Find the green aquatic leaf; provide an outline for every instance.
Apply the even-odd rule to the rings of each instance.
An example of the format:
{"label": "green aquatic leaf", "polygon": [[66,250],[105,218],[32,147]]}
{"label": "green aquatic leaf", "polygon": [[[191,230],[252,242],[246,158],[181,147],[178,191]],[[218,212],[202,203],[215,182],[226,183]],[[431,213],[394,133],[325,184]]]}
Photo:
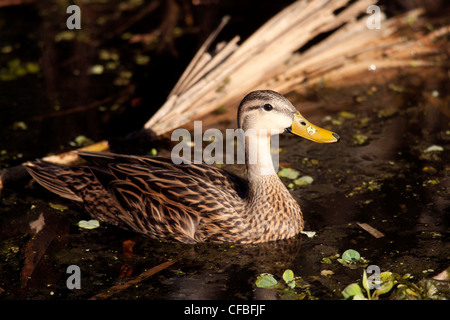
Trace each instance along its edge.
{"label": "green aquatic leaf", "polygon": [[64,205],[59,204],[49,203],[49,205],[51,208],[62,212],[68,209],[68,207]]}
{"label": "green aquatic leaf", "polygon": [[351,249],[347,250],[342,254],[342,260],[346,261],[347,262],[356,262],[360,261],[361,257],[358,251]]}
{"label": "green aquatic leaf", "polygon": [[22,63],[20,59],[16,58],[7,62],[7,68],[0,69],[0,81],[10,81],[29,74],[34,74],[39,72],[40,68],[39,64],[32,62]]}
{"label": "green aquatic leaf", "polygon": [[352,300],[369,300],[361,293],[356,295],[354,295]]}
{"label": "green aquatic leaf", "polygon": [[83,147],[88,146],[93,144],[94,142],[93,140],[83,135],[78,135],[80,136],[75,137],[74,141],[69,142],[70,145],[75,147]]}
{"label": "green aquatic leaf", "polygon": [[360,146],[364,145],[368,142],[369,138],[369,137],[363,134],[355,134],[353,137],[353,143],[356,145],[360,145]]}
{"label": "green aquatic leaf", "polygon": [[376,289],[373,294],[373,298],[379,297],[378,296],[389,292],[394,286],[394,282],[392,281],[386,281],[388,282],[384,282],[379,286],[380,287]]}
{"label": "green aquatic leaf", "polygon": [[276,286],[278,282],[277,281],[272,274],[268,273],[263,273],[258,276],[255,282],[256,286],[259,288],[272,288]]}
{"label": "green aquatic leaf", "polygon": [[303,176],[299,178],[294,180],[294,184],[298,186],[304,186],[312,184],[314,180],[311,176]]}
{"label": "green aquatic leaf", "polygon": [[81,220],[78,222],[78,226],[81,228],[86,229],[94,229],[99,227],[100,225],[98,220],[91,220],[87,221],[85,220]]}
{"label": "green aquatic leaf", "polygon": [[40,65],[38,63],[28,62],[26,64],[26,69],[28,73],[38,73],[40,70]]}
{"label": "green aquatic leaf", "polygon": [[62,31],[57,34],[56,34],[54,38],[55,42],[66,41],[70,41],[74,39],[76,35],[77,34],[73,31],[69,30],[64,30],[66,31]]}
{"label": "green aquatic leaf", "polygon": [[392,272],[388,271],[385,271],[380,273],[380,281],[382,282],[393,281],[395,280],[395,276]]}
{"label": "green aquatic leaf", "polygon": [[288,269],[283,273],[283,274],[282,278],[291,289],[295,288],[294,274],[292,270]]}
{"label": "green aquatic leaf", "polygon": [[342,294],[346,300],[347,299],[352,300],[352,299],[357,300],[359,300],[362,298],[361,297],[365,299],[360,286],[356,283],[353,283],[349,285],[342,291]]}
{"label": "green aquatic leaf", "polygon": [[290,168],[283,168],[278,172],[278,176],[286,178],[291,179],[293,180],[298,178],[300,174],[300,172],[294,169]]}
{"label": "green aquatic leaf", "polygon": [[282,276],[285,282],[287,283],[294,280],[294,274],[292,270],[288,269],[284,271],[283,276]]}
{"label": "green aquatic leaf", "polygon": [[354,269],[359,267],[363,267],[367,266],[367,261],[363,258],[360,255],[356,250],[351,249],[347,250],[343,253],[341,258],[336,260],[344,266]]}
{"label": "green aquatic leaf", "polygon": [[380,279],[378,283],[378,287],[374,290],[373,295],[372,294],[373,299],[377,299],[379,295],[385,294],[392,290],[396,283],[396,279],[395,275],[391,272],[389,271],[385,271],[387,272],[382,272],[380,275]]}

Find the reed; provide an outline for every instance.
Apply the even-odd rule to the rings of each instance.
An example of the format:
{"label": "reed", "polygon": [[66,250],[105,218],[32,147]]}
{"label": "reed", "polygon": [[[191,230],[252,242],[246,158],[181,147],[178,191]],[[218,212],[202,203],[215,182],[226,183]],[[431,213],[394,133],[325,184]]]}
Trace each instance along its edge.
{"label": "reed", "polygon": [[[417,21],[423,12],[423,9],[415,9],[403,15],[388,19],[381,13],[381,29],[369,29],[366,22],[369,15],[365,14],[368,7],[377,2],[373,0],[361,0],[349,5],[347,0],[300,0],[287,7],[268,21],[246,40],[239,45],[240,37],[236,36],[228,42],[218,44],[214,50],[210,49],[211,44],[225,25],[229,18],[224,18],[219,26],[205,42],[186,69],[163,105],[147,122],[143,127],[160,136],[210,113],[218,108],[234,108],[245,94],[256,89],[270,89],[286,94],[295,90],[300,90],[307,85],[313,85],[325,80],[342,85],[343,78],[366,72],[371,65],[378,69],[398,67],[424,67],[434,65],[427,57],[431,54],[438,52],[437,48],[429,44],[437,38],[449,33],[450,26],[445,26],[432,32],[413,31],[413,36],[406,40],[399,30],[408,28],[411,21]],[[314,44],[304,51],[299,50],[319,36],[328,32],[332,33],[323,40]]]}

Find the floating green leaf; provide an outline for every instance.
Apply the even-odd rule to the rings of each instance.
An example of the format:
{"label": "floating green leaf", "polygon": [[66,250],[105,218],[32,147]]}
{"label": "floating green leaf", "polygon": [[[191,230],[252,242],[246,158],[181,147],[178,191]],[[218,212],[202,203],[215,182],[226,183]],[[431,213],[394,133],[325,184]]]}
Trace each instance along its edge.
{"label": "floating green leaf", "polygon": [[95,142],[91,139],[83,135],[78,135],[80,136],[75,137],[74,141],[70,141],[69,144],[70,145],[74,147],[83,147],[88,146],[94,143]]}
{"label": "floating green leaf", "polygon": [[294,274],[292,270],[288,269],[286,270],[285,270],[282,277],[283,279],[290,288],[295,288]]}
{"label": "floating green leaf", "polygon": [[40,70],[40,65],[36,63],[31,62],[27,62],[26,65],[26,69],[28,73],[33,73],[31,74],[38,73]]}
{"label": "floating green leaf", "polygon": [[360,134],[355,134],[353,137],[353,141],[354,145],[359,145],[361,146],[367,144],[369,137],[363,134],[358,133]]}
{"label": "floating green leaf", "polygon": [[277,281],[272,274],[266,273],[262,273],[264,274],[259,275],[255,283],[258,288],[272,288],[276,286],[278,282]]}
{"label": "floating green leaf", "polygon": [[312,182],[315,180],[310,176],[303,176],[299,178],[294,180],[294,184],[298,186],[304,186],[312,184]]}
{"label": "floating green leaf", "polygon": [[290,179],[296,179],[299,177],[300,173],[300,172],[294,169],[290,168],[282,168],[278,173],[279,177],[282,177]]}
{"label": "floating green leaf", "polygon": [[343,265],[352,269],[358,268],[359,267],[363,267],[367,266],[367,261],[361,257],[359,253],[355,250],[351,249],[345,251],[340,259],[336,260]]}
{"label": "floating green leaf", "polygon": [[292,270],[288,269],[284,271],[283,276],[282,276],[285,282],[287,283],[294,280],[294,274]]}
{"label": "floating green leaf", "polygon": [[365,298],[363,294],[360,286],[356,283],[353,283],[349,285],[342,291],[342,295],[343,295],[345,299],[354,300],[365,300]]}
{"label": "floating green leaf", "polygon": [[66,31],[62,31],[55,35],[55,42],[66,41],[70,41],[74,39],[76,35],[77,34],[73,31],[65,30]]}
{"label": "floating green leaf", "polygon": [[146,55],[140,55],[140,54],[136,56],[135,61],[138,65],[147,65],[150,61],[150,57]]}
{"label": "floating green leaf", "polygon": [[8,67],[0,69],[0,81],[10,81],[29,74],[34,74],[39,72],[40,68],[39,64],[33,62],[29,62],[23,63],[20,59],[16,58],[7,62],[6,65]]}
{"label": "floating green leaf", "polygon": [[359,252],[355,250],[351,249],[347,250],[342,254],[342,259],[347,262],[356,262],[360,261],[361,258]]}
{"label": "floating green leaf", "polygon": [[379,281],[378,286],[376,289],[373,293],[372,297],[373,299],[377,299],[379,295],[381,295],[389,292],[394,286],[397,283],[395,275],[391,272],[389,271],[385,271],[387,272],[382,272],[380,275],[380,283]]}
{"label": "floating green leaf", "polygon": [[51,208],[62,212],[68,209],[68,207],[64,205],[59,204],[49,203],[49,204]]}
{"label": "floating green leaf", "polygon": [[[395,280],[395,276],[392,272],[388,271],[386,271],[381,273],[380,274],[380,278],[381,282],[393,281]],[[406,278],[408,278],[407,276]]]}
{"label": "floating green leaf", "polygon": [[378,297],[378,296],[386,293],[390,291],[394,286],[394,282],[392,281],[386,281],[388,282],[383,282],[374,292],[372,296],[374,299]]}
{"label": "floating green leaf", "polygon": [[94,229],[99,227],[100,225],[98,220],[91,220],[87,221],[85,220],[81,220],[78,222],[78,226],[81,228],[86,229]]}

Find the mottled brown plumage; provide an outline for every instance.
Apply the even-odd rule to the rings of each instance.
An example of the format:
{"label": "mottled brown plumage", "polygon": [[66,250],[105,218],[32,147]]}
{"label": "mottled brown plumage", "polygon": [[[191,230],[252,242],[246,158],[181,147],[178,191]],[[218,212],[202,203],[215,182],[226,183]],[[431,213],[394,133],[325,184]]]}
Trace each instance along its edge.
{"label": "mottled brown plumage", "polygon": [[[241,103],[238,113],[238,124],[246,133],[248,129],[265,129],[263,134],[256,133],[259,148],[257,152],[257,161],[250,163],[248,147],[246,143],[246,160],[248,172],[248,181],[212,165],[200,164],[174,164],[171,159],[156,157],[145,157],[92,152],[78,152],[79,156],[87,160],[88,165],[80,167],[66,167],[42,161],[29,162],[25,166],[33,178],[45,188],[63,197],[77,202],[93,217],[102,221],[138,232],[157,239],[174,240],[189,243],[209,241],[243,243],[257,243],[293,237],[303,229],[303,221],[300,207],[275,173],[270,154],[270,134],[266,130],[275,130],[278,134],[290,129],[295,117],[299,117],[296,110],[286,98],[272,91],[256,91],[247,95]],[[247,136],[247,143],[251,139]]]}

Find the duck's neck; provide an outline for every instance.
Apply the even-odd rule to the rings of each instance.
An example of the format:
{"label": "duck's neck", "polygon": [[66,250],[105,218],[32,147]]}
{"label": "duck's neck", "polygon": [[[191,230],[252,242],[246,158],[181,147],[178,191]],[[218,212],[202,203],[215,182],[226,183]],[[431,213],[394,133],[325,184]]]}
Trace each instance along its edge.
{"label": "duck's neck", "polygon": [[271,141],[270,136],[267,132],[255,132],[246,132],[245,151],[247,167],[247,173],[250,186],[254,185],[261,181],[261,179],[265,179],[276,175],[272,158],[270,144]]}

